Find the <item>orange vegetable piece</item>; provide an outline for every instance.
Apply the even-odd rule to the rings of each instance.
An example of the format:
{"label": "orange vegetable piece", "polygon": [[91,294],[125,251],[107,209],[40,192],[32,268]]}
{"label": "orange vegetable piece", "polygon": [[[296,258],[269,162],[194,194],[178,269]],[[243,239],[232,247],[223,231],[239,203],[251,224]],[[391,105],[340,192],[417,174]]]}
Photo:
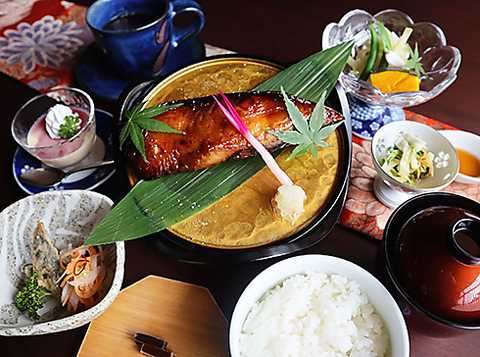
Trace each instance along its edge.
{"label": "orange vegetable piece", "polygon": [[384,93],[404,92],[411,91],[418,91],[420,83],[420,78],[417,76],[406,71],[396,70],[386,70],[384,71],[374,72],[370,74],[370,80],[372,85],[380,90]]}

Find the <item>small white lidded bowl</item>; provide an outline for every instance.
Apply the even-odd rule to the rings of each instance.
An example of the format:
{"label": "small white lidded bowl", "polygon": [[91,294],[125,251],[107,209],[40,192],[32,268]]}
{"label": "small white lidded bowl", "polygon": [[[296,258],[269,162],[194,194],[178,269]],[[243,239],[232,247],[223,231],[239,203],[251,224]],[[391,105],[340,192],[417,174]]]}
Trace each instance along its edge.
{"label": "small white lidded bowl", "polygon": [[107,275],[105,279],[106,295],[92,307],[81,312],[73,313],[62,307],[59,299],[51,296],[43,298],[44,307],[38,311],[40,318],[36,321],[29,319],[26,313],[20,311],[14,303],[15,295],[25,286],[27,278],[22,269],[23,265],[33,261],[32,247],[34,243],[33,233],[39,221],[43,223],[46,231],[57,249],[67,248],[69,243],[74,247],[81,246],[91,232],[112,208],[113,203],[108,197],[92,191],[73,190],[61,191],[44,192],[26,197],[5,208],[0,214],[0,272],[0,336],[38,335],[59,332],[76,328],[88,323],[103,313],[114,300],[120,290],[123,280],[125,259],[124,242],[119,242],[102,246]]}
{"label": "small white lidded bowl", "polygon": [[[231,321],[229,335],[230,350],[232,357],[242,357],[242,345],[241,340],[246,324],[247,317],[257,303],[265,298],[266,294],[283,283],[291,277],[308,273],[323,273],[331,277],[339,275],[350,281],[356,282],[361,292],[366,295],[368,301],[374,308],[376,312],[381,319],[389,337],[389,347],[386,354],[391,357],[409,357],[409,336],[404,318],[396,302],[384,286],[372,275],[362,268],[348,261],[335,257],[323,255],[304,255],[283,260],[269,267],[252,280],[240,297],[235,307]],[[270,308],[273,315],[288,314],[288,303],[276,305],[264,306],[267,312]],[[280,325],[272,322],[268,328],[273,329]],[[293,305],[302,305],[305,301],[295,301]],[[302,290],[310,290],[311,286],[306,286]],[[346,305],[353,303],[347,299]],[[287,342],[278,340],[279,344]],[[293,348],[291,344],[285,348]],[[304,316],[311,317],[311,313]],[[303,321],[297,323],[302,326]],[[313,310],[319,307],[314,305]],[[288,351],[295,353],[294,349]],[[273,331],[276,337],[277,331]],[[320,348],[324,347],[316,345]]]}
{"label": "small white lidded bowl", "polygon": [[[458,130],[440,130],[439,132],[448,139],[455,149],[459,149],[464,151],[472,155],[480,164],[480,136],[475,134],[471,132]],[[457,176],[455,180],[458,182],[468,184],[480,184],[480,176],[471,176],[461,172],[462,170],[462,159],[459,154],[460,166],[460,171]]]}

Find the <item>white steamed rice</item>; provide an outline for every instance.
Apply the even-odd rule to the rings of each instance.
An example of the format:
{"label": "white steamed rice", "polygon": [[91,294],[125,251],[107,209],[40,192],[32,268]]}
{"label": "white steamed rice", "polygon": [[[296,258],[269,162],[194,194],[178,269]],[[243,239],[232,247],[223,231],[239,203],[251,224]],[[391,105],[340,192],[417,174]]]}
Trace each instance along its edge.
{"label": "white steamed rice", "polygon": [[358,283],[340,275],[329,275],[319,272],[310,272],[291,277],[267,292],[251,309],[244,324],[240,339],[240,347],[241,355],[251,357],[257,356],[268,357],[293,356],[297,357],[306,356],[383,356],[389,347],[389,337],[381,319],[367,298],[366,294],[361,291]]}

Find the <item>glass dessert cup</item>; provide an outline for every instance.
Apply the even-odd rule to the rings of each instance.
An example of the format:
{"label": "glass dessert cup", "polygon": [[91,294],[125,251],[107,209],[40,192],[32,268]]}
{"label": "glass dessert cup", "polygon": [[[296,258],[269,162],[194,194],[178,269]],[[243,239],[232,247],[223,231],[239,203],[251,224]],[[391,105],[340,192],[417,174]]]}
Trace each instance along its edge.
{"label": "glass dessert cup", "polygon": [[[30,154],[46,165],[61,169],[65,169],[70,168],[81,162],[85,164],[88,158],[93,151],[100,157],[92,159],[96,161],[103,158],[100,150],[94,149],[97,140],[96,131],[95,109],[93,101],[89,95],[83,91],[75,88],[59,87],[41,94],[31,99],[18,110],[12,122],[11,129],[12,134],[17,143]],[[34,143],[32,128],[37,121],[42,119],[51,107],[57,104],[62,104],[71,108],[74,112],[79,113],[82,120],[81,126],[78,132],[70,138],[65,138],[56,139],[53,144],[43,145],[39,145]],[[39,140],[44,136],[49,135],[43,126],[35,125]]]}

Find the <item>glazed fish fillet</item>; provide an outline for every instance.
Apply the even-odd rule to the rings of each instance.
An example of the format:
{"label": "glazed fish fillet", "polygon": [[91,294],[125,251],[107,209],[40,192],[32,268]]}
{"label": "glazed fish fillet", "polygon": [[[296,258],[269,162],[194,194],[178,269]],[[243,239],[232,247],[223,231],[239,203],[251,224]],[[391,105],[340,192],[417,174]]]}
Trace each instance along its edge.
{"label": "glazed fish fillet", "polygon": [[[127,143],[125,151],[128,166],[138,178],[149,179],[154,179],[161,176],[186,171],[193,171],[210,167],[231,159],[239,159],[257,155],[256,151],[229,122],[211,96],[181,101],[183,105],[172,109],[160,115],[155,118],[186,134],[161,133],[144,131],[147,164],[132,143]],[[287,131],[293,129],[281,92],[243,92],[226,95],[251,132],[269,151],[285,144],[273,135],[267,133],[266,129],[278,131]],[[291,96],[292,100],[305,116],[309,116],[315,107],[314,103]],[[325,106],[324,125],[343,119],[342,115]]]}

